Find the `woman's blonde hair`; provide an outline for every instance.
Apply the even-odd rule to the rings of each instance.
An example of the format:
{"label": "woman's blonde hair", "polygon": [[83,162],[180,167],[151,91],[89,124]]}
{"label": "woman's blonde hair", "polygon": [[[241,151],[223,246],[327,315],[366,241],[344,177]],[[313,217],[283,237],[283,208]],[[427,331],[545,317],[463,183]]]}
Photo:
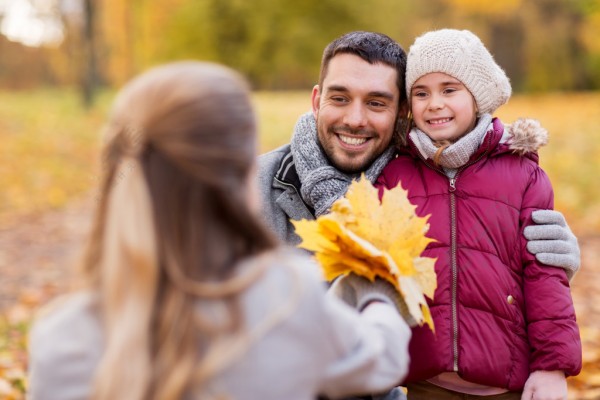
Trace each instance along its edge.
{"label": "woman's blonde hair", "polygon": [[[208,373],[198,377],[198,371],[212,371],[202,365],[203,357],[209,350],[212,339],[220,335],[234,333],[240,329],[239,293],[260,275],[260,268],[250,268],[244,273],[234,273],[240,260],[276,247],[276,241],[259,220],[248,199],[249,172],[254,164],[256,155],[255,120],[247,84],[236,72],[218,65],[191,61],[170,64],[152,69],[130,82],[118,95],[106,129],[103,153],[103,172],[96,216],[83,265],[88,284],[97,292],[105,337],[104,354],[95,375],[93,398],[97,400],[124,398],[129,400],[182,398],[193,382],[209,379]],[[220,326],[205,320],[195,310],[195,303],[202,298],[221,298],[231,317]]]}

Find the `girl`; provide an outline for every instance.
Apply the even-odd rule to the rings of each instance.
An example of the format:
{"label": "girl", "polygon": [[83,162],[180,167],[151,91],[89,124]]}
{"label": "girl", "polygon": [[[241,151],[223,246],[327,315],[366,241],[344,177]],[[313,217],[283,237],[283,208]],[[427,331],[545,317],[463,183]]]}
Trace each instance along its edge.
{"label": "girl", "polygon": [[538,156],[533,151],[546,141],[546,134],[534,120],[517,121],[511,128],[490,115],[510,98],[511,90],[509,80],[479,39],[470,32],[445,29],[427,33],[417,39],[410,49],[407,62],[406,89],[415,125],[408,135],[406,145],[400,148],[398,157],[384,169],[376,184],[390,189],[400,183],[421,215],[431,215],[429,233],[436,241],[425,250],[424,256],[437,257],[436,270],[439,284],[430,305],[436,329],[435,334],[427,328],[415,328],[410,346],[411,364],[406,381],[409,399],[464,399],[482,396],[491,399],[566,399],[566,376],[577,374],[581,367],[581,345],[567,278],[564,269],[542,267],[526,249],[523,229],[532,223],[531,214],[533,210],[553,208],[553,194],[550,182],[538,164]]}
{"label": "girl", "polygon": [[246,83],[234,72],[221,66],[197,62],[184,62],[158,67],[131,81],[117,97],[107,128],[103,158],[105,165],[97,213],[84,264],[86,288],[57,304],[36,322],[30,337],[30,399],[40,399],[222,399],[314,399],[317,394],[332,396],[385,391],[405,375],[410,331],[386,295],[364,281],[357,281],[357,305],[362,315],[333,297],[326,297],[316,266],[298,255],[282,249],[261,223],[253,171],[256,147],[255,120]]}

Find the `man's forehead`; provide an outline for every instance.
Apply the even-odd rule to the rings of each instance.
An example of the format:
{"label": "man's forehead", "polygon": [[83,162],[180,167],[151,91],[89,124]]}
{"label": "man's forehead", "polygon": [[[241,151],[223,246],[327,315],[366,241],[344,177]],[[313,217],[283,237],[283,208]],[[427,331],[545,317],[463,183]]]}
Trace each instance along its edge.
{"label": "man's forehead", "polygon": [[372,64],[364,60],[357,55],[344,53],[334,56],[330,61],[327,73],[323,82],[323,89],[328,90],[332,89],[337,90],[344,88],[347,90],[357,89],[375,92],[390,92],[393,94],[398,94],[397,79],[397,70],[393,67],[383,63],[377,62]]}

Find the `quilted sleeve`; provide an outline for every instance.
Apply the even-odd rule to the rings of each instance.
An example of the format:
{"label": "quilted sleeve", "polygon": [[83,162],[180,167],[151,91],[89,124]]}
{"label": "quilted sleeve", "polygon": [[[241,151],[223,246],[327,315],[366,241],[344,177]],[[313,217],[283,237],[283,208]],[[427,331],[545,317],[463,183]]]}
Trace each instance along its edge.
{"label": "quilted sleeve", "polygon": [[582,364],[582,353],[580,335],[576,320],[569,284],[565,271],[560,268],[551,267],[540,264],[526,248],[527,241],[523,235],[523,229],[532,223],[531,213],[538,209],[553,209],[553,192],[551,184],[545,172],[537,166],[530,175],[528,185],[525,191],[520,216],[520,225],[521,229],[520,242],[521,256],[524,268],[523,287],[528,337],[531,351],[530,360],[530,371],[543,370],[563,370],[567,376],[579,374]]}

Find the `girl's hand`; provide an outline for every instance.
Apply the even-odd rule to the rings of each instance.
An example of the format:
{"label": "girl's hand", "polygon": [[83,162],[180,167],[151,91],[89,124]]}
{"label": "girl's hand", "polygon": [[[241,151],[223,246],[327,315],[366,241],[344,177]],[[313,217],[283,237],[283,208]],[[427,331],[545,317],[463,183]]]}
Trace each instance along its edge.
{"label": "girl's hand", "polygon": [[521,400],[567,400],[567,387],[566,378],[563,371],[536,371],[531,373],[525,385]]}

